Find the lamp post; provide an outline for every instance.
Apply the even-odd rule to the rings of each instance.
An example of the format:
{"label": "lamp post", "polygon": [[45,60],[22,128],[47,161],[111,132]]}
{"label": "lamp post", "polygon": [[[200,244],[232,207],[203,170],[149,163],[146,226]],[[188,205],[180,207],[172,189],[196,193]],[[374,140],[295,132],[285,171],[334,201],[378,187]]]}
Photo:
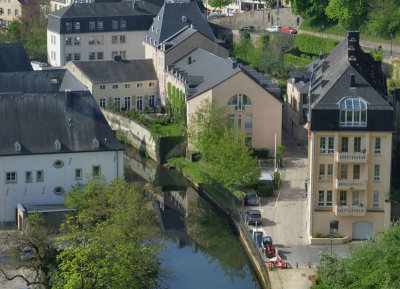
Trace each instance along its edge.
{"label": "lamp post", "polygon": [[390,53],[391,57],[392,55],[392,43],[393,35],[394,34],[390,33],[391,46]]}

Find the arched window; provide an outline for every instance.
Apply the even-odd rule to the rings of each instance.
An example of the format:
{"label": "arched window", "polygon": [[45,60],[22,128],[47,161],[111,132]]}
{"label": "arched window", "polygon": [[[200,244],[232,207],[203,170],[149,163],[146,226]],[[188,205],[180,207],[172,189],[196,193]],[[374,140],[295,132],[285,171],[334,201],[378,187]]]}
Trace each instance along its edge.
{"label": "arched window", "polygon": [[367,109],[368,105],[366,101],[359,97],[346,97],[339,102],[340,114],[340,126],[359,127],[365,127],[367,124]]}
{"label": "arched window", "polygon": [[232,96],[228,103],[229,106],[234,106],[235,108],[235,110],[244,110],[246,106],[251,106],[252,104],[251,100],[250,99],[247,95],[243,94],[237,94],[233,96]]}

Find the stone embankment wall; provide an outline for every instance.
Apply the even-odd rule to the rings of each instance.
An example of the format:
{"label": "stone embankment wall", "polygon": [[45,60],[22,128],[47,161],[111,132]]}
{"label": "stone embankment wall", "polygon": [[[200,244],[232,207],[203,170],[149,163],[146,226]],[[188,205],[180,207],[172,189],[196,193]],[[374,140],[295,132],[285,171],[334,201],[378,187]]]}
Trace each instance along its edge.
{"label": "stone embankment wall", "polygon": [[121,131],[133,147],[142,152],[144,152],[152,159],[159,163],[166,162],[167,159],[172,157],[185,156],[186,152],[186,142],[184,141],[184,137],[160,137],[156,139],[153,138],[150,132],[147,128],[136,122],[118,114],[102,109],[102,112],[112,129]]}

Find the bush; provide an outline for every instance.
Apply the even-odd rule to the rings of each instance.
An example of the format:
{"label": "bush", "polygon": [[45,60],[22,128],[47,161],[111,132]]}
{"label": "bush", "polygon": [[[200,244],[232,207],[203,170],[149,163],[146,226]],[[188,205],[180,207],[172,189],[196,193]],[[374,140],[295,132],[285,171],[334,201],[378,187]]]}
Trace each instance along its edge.
{"label": "bush", "polygon": [[261,197],[269,197],[273,196],[274,192],[274,184],[272,183],[259,183],[256,187],[257,194]]}
{"label": "bush", "polygon": [[301,52],[310,54],[319,55],[321,52],[324,53],[330,52],[339,42],[338,40],[331,39],[305,34],[300,34],[297,36],[297,40],[298,48]]}
{"label": "bush", "polygon": [[284,60],[285,64],[290,63],[295,65],[299,67],[303,67],[308,65],[313,59],[311,57],[305,56],[302,55],[301,57],[291,54],[285,54],[284,56]]}

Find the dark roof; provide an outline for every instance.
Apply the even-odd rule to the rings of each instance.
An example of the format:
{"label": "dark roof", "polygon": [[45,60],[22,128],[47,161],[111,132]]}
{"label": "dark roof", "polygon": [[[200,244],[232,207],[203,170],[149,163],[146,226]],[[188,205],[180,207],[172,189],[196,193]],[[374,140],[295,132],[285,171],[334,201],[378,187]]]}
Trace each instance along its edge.
{"label": "dark roof", "polygon": [[189,38],[193,35],[200,32],[196,31],[198,30],[193,29],[188,26],[186,26],[179,31],[163,41],[160,46],[160,49],[165,52],[177,46]]}
{"label": "dark roof", "polygon": [[31,65],[30,61],[23,47],[22,43],[11,43],[9,44],[0,44],[0,72],[7,72],[28,71],[32,71],[33,69]]}
{"label": "dark roof", "polygon": [[[123,146],[119,143],[89,91],[83,92],[71,92],[71,104],[67,107],[66,92],[46,93],[17,93],[1,94],[0,101],[0,135],[0,155],[48,154],[53,153],[85,152],[123,150]],[[93,148],[93,139],[99,140],[99,149]],[[57,139],[61,144],[61,150],[56,150],[55,145]],[[21,145],[21,151],[17,152],[15,148],[16,141]]]}
{"label": "dark roof", "polygon": [[[312,103],[311,108],[311,130],[350,130],[391,131],[393,126],[393,109],[386,96],[386,78],[380,66],[380,62],[374,61],[371,55],[362,51],[359,45],[359,32],[349,32],[348,37],[342,41],[333,49],[329,55],[314,66],[309,88]],[[346,97],[359,97],[365,100],[368,104],[367,123],[367,127],[339,127],[339,101]]]}
{"label": "dark roof", "polygon": [[105,61],[74,61],[73,63],[78,69],[82,71],[92,83],[102,83],[125,82],[136,81],[157,80],[157,76],[154,67],[152,59],[142,59],[138,60]]}
{"label": "dark roof", "polygon": [[179,75],[185,79],[187,87],[187,99],[191,99],[230,78],[234,75],[242,71],[260,86],[273,95],[280,101],[281,101],[279,86],[271,82],[269,78],[256,71],[250,66],[241,66],[236,63],[230,58],[222,58],[200,48],[197,48],[167,68],[171,74]]}
{"label": "dark roof", "polygon": [[153,23],[146,35],[145,41],[150,44],[157,47],[162,42],[166,39],[177,33],[182,29],[187,26],[194,28],[211,40],[215,41],[216,39],[211,29],[196,3],[192,2],[186,3],[178,3],[166,2],[160,10],[158,14],[154,19]]}
{"label": "dark roof", "polygon": [[[118,31],[141,31],[148,30],[151,25],[153,18],[158,12],[163,3],[163,0],[139,0],[137,1],[109,2],[93,3],[74,3],[57,11],[53,12],[48,15],[48,30],[60,33],[80,33],[91,32]],[[96,30],[89,30],[89,21],[103,19],[103,26],[101,29],[97,28],[97,22],[96,25]],[[122,20],[122,19],[126,20],[126,28],[121,28],[119,24],[117,29],[112,29],[112,20]],[[66,31],[66,23],[69,22],[73,23],[76,21],[80,21],[80,27],[76,32],[73,24],[72,26],[72,31]]]}
{"label": "dark roof", "polygon": [[0,73],[0,92],[21,92],[44,93],[58,92],[58,91],[66,89],[77,90],[88,90],[75,77],[64,69],[50,69],[48,70],[25,72]]}

